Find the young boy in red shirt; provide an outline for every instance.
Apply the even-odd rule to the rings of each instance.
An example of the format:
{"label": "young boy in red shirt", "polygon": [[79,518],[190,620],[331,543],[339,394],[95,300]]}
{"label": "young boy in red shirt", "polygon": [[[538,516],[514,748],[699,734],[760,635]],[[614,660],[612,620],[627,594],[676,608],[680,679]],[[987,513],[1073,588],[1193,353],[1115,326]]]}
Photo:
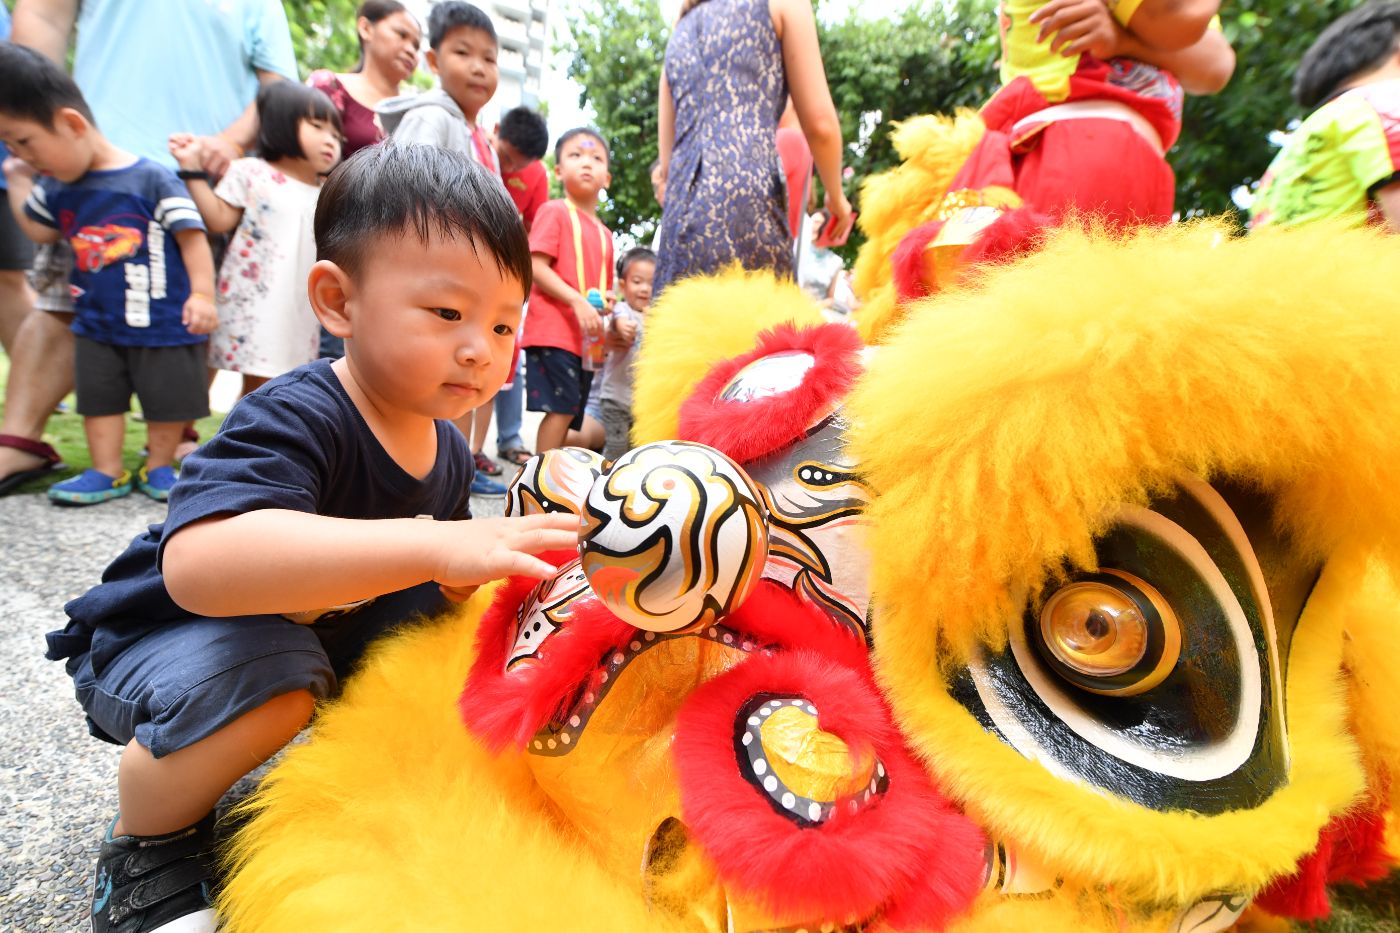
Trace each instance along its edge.
{"label": "young boy in red shirt", "polygon": [[599,192],[610,184],[608,147],[602,136],[590,128],[577,128],[564,133],[555,144],[556,172],[566,197],[545,203],[537,212],[529,237],[534,279],[522,344],[526,353],[526,408],[545,413],[537,434],[536,453],[563,446],[569,427],[580,428],[585,404],[594,373],[583,364],[584,338],[601,339],[604,317],[586,298],[591,289],[610,296],[613,283],[613,249],[611,233],[596,217]]}
{"label": "young boy in red shirt", "polygon": [[548,150],[548,129],[543,117],[527,107],[522,106],[506,111],[496,129],[496,147],[506,188],[521,214],[527,233],[531,230],[536,213],[549,200],[549,184],[546,170],[540,161]]}

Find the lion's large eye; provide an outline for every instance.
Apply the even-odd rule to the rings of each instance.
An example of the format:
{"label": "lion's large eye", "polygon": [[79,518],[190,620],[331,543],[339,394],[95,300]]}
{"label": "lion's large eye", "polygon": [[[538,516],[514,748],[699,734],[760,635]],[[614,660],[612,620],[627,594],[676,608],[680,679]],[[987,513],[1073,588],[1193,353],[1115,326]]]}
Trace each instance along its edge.
{"label": "lion's large eye", "polygon": [[1060,676],[1081,689],[1101,695],[1122,696],[1145,692],[1160,683],[1174,667],[1180,654],[1180,626],[1169,605],[1153,587],[1127,572],[1111,570],[1086,576],[1062,587],[1047,598],[1039,615],[1039,647],[1042,657]]}
{"label": "lion's large eye", "polygon": [[[1225,499],[1211,486],[1189,476],[1143,507],[1125,507],[1094,541],[1096,572],[1079,573],[1026,609],[1008,629],[1007,647],[974,660],[952,686],[954,695],[1003,741],[1062,776],[1094,786],[1158,810],[1187,810],[1210,814],[1257,806],[1287,781],[1288,759],[1276,628],[1269,591],[1250,536]],[[1259,506],[1250,526],[1266,549],[1274,536],[1271,509]],[[1311,584],[1289,584],[1284,576],[1292,620],[1297,618]]]}

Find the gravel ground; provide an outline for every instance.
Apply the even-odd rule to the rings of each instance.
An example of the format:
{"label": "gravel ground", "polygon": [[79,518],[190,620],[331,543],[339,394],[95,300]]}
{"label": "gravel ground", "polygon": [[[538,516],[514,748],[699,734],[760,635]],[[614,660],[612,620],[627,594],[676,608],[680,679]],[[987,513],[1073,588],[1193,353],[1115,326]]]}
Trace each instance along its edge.
{"label": "gravel ground", "polygon": [[[86,931],[92,868],[101,835],[116,810],[115,776],[120,749],[89,736],[62,665],[44,660],[43,633],[64,625],[63,604],[96,583],[107,564],[148,524],[162,520],[166,507],[137,494],[90,508],[57,508],[39,493],[0,497],[0,931]],[[472,500],[477,516],[501,514],[503,500]],[[247,792],[257,775],[234,788],[231,799]]]}

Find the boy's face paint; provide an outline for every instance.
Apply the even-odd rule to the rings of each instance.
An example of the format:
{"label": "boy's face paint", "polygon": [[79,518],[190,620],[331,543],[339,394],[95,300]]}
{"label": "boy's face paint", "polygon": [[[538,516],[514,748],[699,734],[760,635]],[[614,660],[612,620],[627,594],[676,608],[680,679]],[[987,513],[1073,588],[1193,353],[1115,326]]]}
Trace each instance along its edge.
{"label": "boy's face paint", "polygon": [[637,260],[628,264],[622,285],[623,297],[629,307],[637,311],[643,311],[650,305],[655,264],[648,260]]}
{"label": "boy's face paint", "polygon": [[492,256],[465,239],[434,236],[425,242],[411,234],[396,238],[383,238],[373,246],[346,303],[351,329],[346,352],[358,383],[382,411],[398,417],[458,418],[492,398],[506,380],[525,297],[521,282],[500,270]]}
{"label": "boy's face paint", "polygon": [[494,38],[483,31],[467,27],[460,27],[449,32],[444,38],[439,49],[428,51],[428,63],[439,76],[443,90],[457,103],[469,120],[474,123],[480,110],[495,93],[499,76],[497,63],[498,47]]}
{"label": "boy's face paint", "polygon": [[587,134],[579,134],[568,140],[560,150],[555,170],[566,192],[576,200],[588,201],[596,198],[599,191],[607,187],[611,181],[607,151],[598,140]]}

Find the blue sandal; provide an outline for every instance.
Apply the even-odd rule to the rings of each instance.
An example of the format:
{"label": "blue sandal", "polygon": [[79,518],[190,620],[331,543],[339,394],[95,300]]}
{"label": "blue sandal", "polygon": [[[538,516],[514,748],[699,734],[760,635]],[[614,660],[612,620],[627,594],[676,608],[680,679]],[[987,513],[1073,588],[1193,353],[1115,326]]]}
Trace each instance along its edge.
{"label": "blue sandal", "polygon": [[132,477],[130,472],[125,470],[115,478],[89,467],[77,476],[52,486],[48,490],[48,496],[56,505],[69,506],[87,506],[128,495],[132,490]]}

